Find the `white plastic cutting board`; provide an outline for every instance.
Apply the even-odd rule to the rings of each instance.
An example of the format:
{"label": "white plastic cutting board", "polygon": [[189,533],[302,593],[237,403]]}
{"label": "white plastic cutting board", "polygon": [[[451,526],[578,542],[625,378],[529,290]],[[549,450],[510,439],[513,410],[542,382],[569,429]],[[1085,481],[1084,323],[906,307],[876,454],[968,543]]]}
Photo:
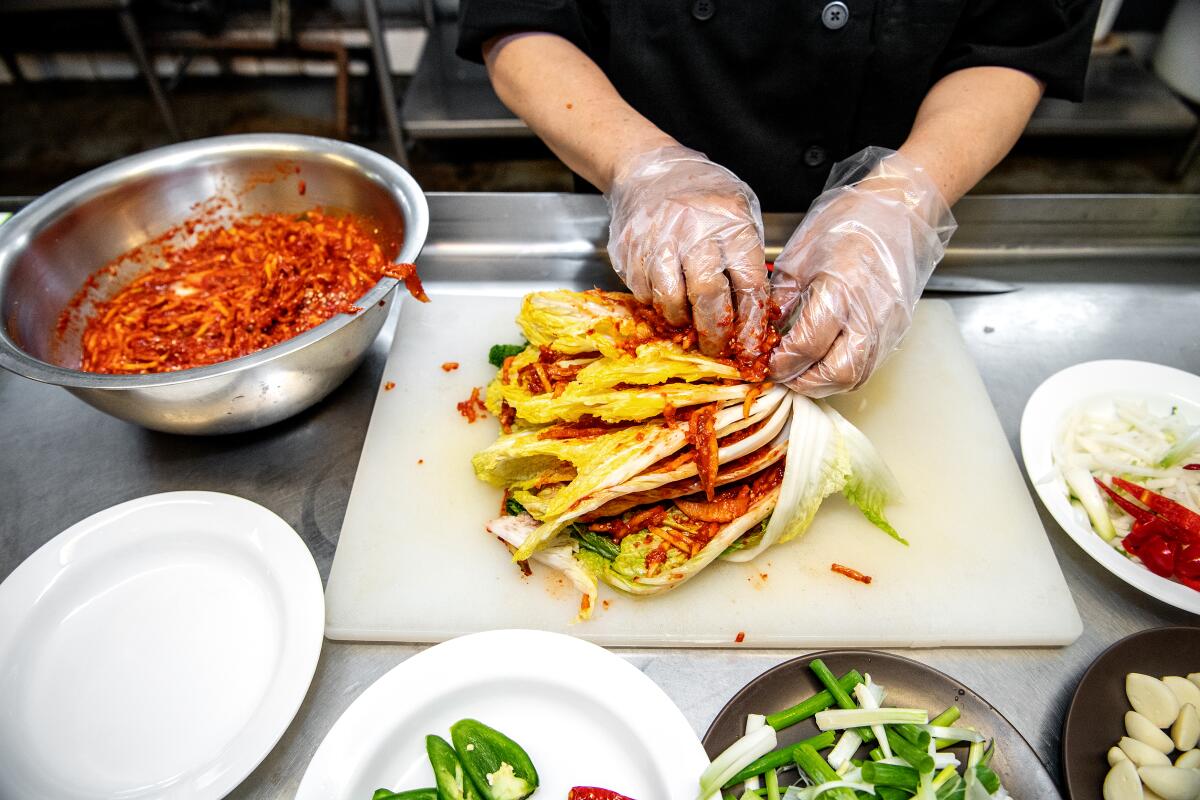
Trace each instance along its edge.
{"label": "white plastic cutting board", "polygon": [[[606,645],[733,646],[740,633],[750,647],[1008,645],[1068,644],[1082,632],[1079,617],[987,393],[962,340],[948,303],[922,300],[903,348],[889,359],[862,391],[836,399],[835,405],[870,437],[898,478],[906,497],[889,511],[892,522],[912,543],[907,549],[874,528],[838,495],[827,500],[806,536],[770,550],[749,565],[718,562],[678,589],[651,598],[631,598],[603,585],[602,603],[588,623],[572,624],[580,597],[553,572],[534,564],[532,577],[523,577],[504,546],[483,531],[484,523],[499,513],[500,492],[475,480],[469,458],[498,435],[493,417],[468,425],[455,406],[495,374],[485,357],[492,343],[521,341],[514,321],[520,298],[441,295],[426,305],[405,301],[368,432],[326,592],[327,636],[334,639],[433,642],[475,631],[499,628],[535,628],[568,632]],[[866,586],[830,571],[834,561],[873,576]],[[440,367],[451,360],[462,365],[450,373]]]}

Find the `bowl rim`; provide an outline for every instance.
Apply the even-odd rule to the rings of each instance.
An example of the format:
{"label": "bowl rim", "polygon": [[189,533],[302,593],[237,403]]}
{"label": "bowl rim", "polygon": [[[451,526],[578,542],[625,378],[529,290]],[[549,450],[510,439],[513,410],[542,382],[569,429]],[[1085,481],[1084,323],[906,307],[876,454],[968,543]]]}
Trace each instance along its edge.
{"label": "bowl rim", "polygon": [[[430,227],[427,197],[410,173],[392,159],[359,145],[321,137],[296,134],[259,133],[211,137],[173,144],[118,159],[67,181],[39,197],[0,226],[0,272],[27,246],[29,238],[79,197],[110,189],[133,177],[164,170],[197,160],[223,155],[263,154],[285,158],[300,155],[316,155],[353,164],[364,171],[366,177],[382,186],[400,206],[405,222],[404,240],[392,263],[413,263],[423,247]],[[289,339],[250,354],[209,365],[170,372],[133,375],[94,373],[55,365],[32,356],[13,340],[6,326],[0,324],[0,367],[36,381],[71,388],[123,390],[175,385],[236,373],[289,355],[344,328],[386,300],[400,281],[385,276],[354,302],[358,312],[338,314],[320,324]]]}

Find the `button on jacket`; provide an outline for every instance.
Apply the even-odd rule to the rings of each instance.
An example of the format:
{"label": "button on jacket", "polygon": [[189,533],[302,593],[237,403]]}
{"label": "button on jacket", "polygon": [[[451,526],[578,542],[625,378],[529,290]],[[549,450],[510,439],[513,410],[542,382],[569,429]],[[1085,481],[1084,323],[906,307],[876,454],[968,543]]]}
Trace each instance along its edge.
{"label": "button on jacket", "polygon": [[623,98],[665,132],[734,171],[756,191],[766,211],[802,211],[821,190],[832,164],[871,144],[896,148],[905,140],[922,99],[936,81],[955,70],[978,66],[1004,66],[1027,72],[1045,83],[1048,96],[1080,100],[1099,0],[677,0],[464,0],[460,16],[459,55],[480,62],[483,43],[495,36],[518,31],[546,31],[575,43],[601,67]]}

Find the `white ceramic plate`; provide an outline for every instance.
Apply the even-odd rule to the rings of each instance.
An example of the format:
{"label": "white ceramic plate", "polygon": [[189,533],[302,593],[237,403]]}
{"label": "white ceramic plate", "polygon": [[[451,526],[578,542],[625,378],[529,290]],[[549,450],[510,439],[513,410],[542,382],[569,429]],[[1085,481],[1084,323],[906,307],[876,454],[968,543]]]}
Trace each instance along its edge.
{"label": "white ceramic plate", "polygon": [[175,492],[145,497],[117,505],[77,523],[34,552],[0,586],[0,797],[75,800],[98,798],[220,798],[242,781],[269,752],[293,718],[311,681],[322,642],[323,598],[318,571],[305,545],[284,521],[258,504],[233,496],[204,492]]}
{"label": "white ceramic plate", "polygon": [[541,778],[536,797],[561,800],[573,785],[598,785],[640,800],[695,800],[699,777],[708,762],[700,742],[682,714],[656,684],[628,662],[595,645],[565,635],[536,631],[513,630],[484,632],[453,639],[422,652],[392,669],[361,694],[339,719],[317,751],[303,779],[296,800],[369,800],[376,788],[403,790],[434,786],[425,751],[425,736],[432,733],[449,739],[449,726],[461,718],[472,717],[509,735],[528,752]]}
{"label": "white ceramic plate", "polygon": [[1067,534],[1094,559],[1125,582],[1162,601],[1200,615],[1200,593],[1186,586],[1158,576],[1119,553],[1094,532],[1085,516],[1071,506],[1065,482],[1053,463],[1052,448],[1067,414],[1074,409],[1088,406],[1107,407],[1116,399],[1144,400],[1152,413],[1167,414],[1176,405],[1189,421],[1200,422],[1200,377],[1174,368],[1140,361],[1104,360],[1079,364],[1060,371],[1043,382],[1032,394],[1023,413],[1020,432],[1022,454],[1027,472],[1044,505]]}

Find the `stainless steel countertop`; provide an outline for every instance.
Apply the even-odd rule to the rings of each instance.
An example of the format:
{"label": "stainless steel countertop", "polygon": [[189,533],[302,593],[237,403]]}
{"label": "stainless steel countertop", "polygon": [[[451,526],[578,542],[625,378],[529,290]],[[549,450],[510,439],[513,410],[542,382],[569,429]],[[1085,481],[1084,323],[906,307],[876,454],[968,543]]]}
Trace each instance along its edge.
{"label": "stainless steel countertop", "polygon": [[[942,271],[1007,281],[1021,288],[1009,294],[949,297],[1015,453],[1020,413],[1030,392],[1051,373],[1072,364],[1101,357],[1147,359],[1200,374],[1200,197],[967,198],[955,210],[964,225]],[[190,438],[150,432],[102,415],[61,390],[0,372],[0,580],[43,543],[76,521],[116,503],[155,492],[186,489],[224,491],[258,501],[287,520],[308,543],[324,579],[329,570],[390,339],[388,325],[361,368],[329,398],[301,415],[262,431],[216,438]],[[1110,575],[1078,548],[1043,510],[1042,519],[1084,622],[1084,634],[1070,647],[1039,649],[951,649],[898,651],[948,673],[987,697],[1030,740],[1058,779],[1060,731],[1065,708],[1083,671],[1099,652],[1128,633],[1166,624],[1196,624],[1197,618],[1149,598]],[[568,284],[613,283],[599,250],[606,220],[600,198],[559,195],[430,195],[433,225],[421,269],[432,289],[460,293],[515,280]],[[343,710],[376,678],[420,649],[415,646],[326,643],[311,689],[293,724],[263,764],[230,797],[240,798],[291,797],[315,749]],[[622,650],[671,696],[701,735],[725,701],[754,676],[800,651]],[[768,239],[778,243],[796,219],[768,219]]]}

